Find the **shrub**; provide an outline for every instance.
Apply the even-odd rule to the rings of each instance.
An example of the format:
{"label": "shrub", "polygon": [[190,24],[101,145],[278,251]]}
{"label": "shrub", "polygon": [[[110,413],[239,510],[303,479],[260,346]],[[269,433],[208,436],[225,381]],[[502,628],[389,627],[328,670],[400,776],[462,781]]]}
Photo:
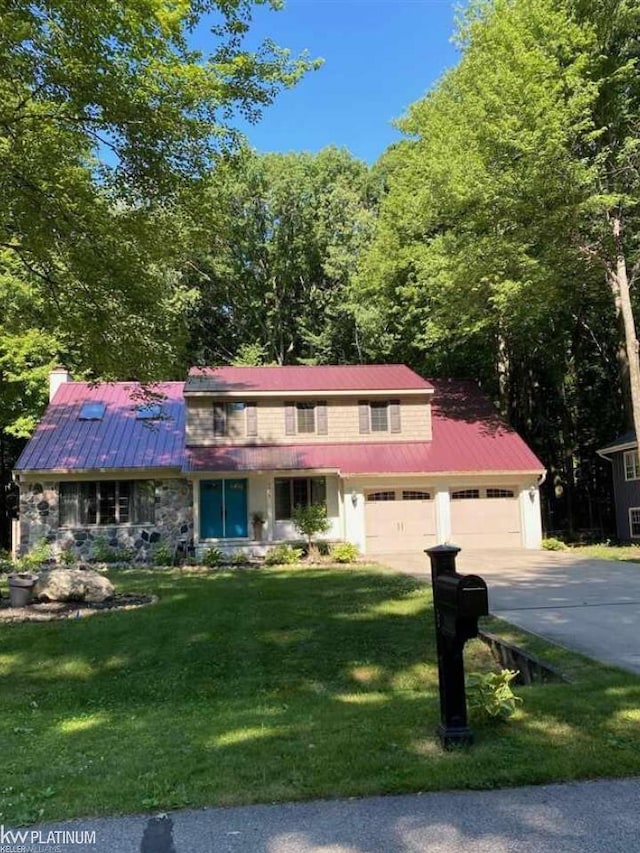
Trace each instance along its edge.
{"label": "shrub", "polygon": [[73,545],[69,544],[63,546],[58,556],[59,562],[63,565],[68,567],[74,565],[77,561],[77,555]]}
{"label": "shrub", "polygon": [[214,548],[209,548],[204,551],[202,559],[202,564],[210,568],[216,568],[223,564],[225,560],[225,556],[220,549],[213,547]]}
{"label": "shrub", "polygon": [[542,540],[542,548],[546,550],[553,551],[561,551],[568,550],[568,546],[562,541],[554,537],[550,537]]}
{"label": "shrub", "polygon": [[103,538],[99,538],[94,540],[92,547],[91,558],[94,562],[111,564],[116,563],[123,563],[130,562],[134,556],[132,550],[122,547],[116,547],[109,545],[107,541]]}
{"label": "shrub", "polygon": [[299,561],[303,553],[302,549],[293,547],[291,544],[283,543],[274,546],[269,549],[265,556],[265,562],[267,565],[292,564]]}
{"label": "shrub", "polygon": [[15,566],[10,556],[5,556],[5,551],[0,554],[0,574],[8,574],[14,571]]}
{"label": "shrub", "polygon": [[32,571],[38,569],[44,563],[51,559],[51,545],[44,539],[39,542],[26,554],[17,561],[17,565],[18,571]]}
{"label": "shrub", "polygon": [[504,669],[500,672],[480,673],[470,673],[467,678],[467,697],[471,708],[479,709],[492,719],[506,719],[514,713],[517,705],[523,700],[514,694],[511,688],[511,682],[518,675],[518,671]]}
{"label": "shrub", "polygon": [[359,550],[357,546],[350,542],[341,542],[333,545],[330,554],[332,560],[338,563],[351,563],[355,562],[359,554]]}
{"label": "shrub", "polygon": [[174,564],[174,556],[173,551],[165,542],[160,542],[155,547],[152,554],[152,561],[154,566],[169,566]]}
{"label": "shrub", "polygon": [[230,561],[231,565],[236,566],[245,566],[248,562],[248,558],[246,554],[241,551],[235,551],[231,556]]}

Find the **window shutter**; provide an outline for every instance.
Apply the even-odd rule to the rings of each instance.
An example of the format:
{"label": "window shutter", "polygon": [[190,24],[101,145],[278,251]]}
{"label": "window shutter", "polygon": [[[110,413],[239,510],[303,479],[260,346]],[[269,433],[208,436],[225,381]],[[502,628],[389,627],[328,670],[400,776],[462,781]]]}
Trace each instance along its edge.
{"label": "window shutter", "polygon": [[247,436],[257,436],[257,409],[256,404],[249,403],[246,410],[247,414]]}
{"label": "window shutter", "polygon": [[213,403],[213,432],[214,436],[224,436],[226,433],[226,407],[224,403]]}
{"label": "window shutter", "polygon": [[390,433],[401,433],[400,400],[391,400],[389,403],[389,411]]}
{"label": "window shutter", "polygon": [[316,404],[316,426],[317,434],[324,435],[328,435],[327,406],[326,402],[322,401]]}
{"label": "window shutter", "polygon": [[285,435],[295,435],[295,406],[290,403],[285,403]]}
{"label": "window shutter", "polygon": [[369,405],[367,401],[359,401],[359,432],[362,434],[370,432],[369,423]]}

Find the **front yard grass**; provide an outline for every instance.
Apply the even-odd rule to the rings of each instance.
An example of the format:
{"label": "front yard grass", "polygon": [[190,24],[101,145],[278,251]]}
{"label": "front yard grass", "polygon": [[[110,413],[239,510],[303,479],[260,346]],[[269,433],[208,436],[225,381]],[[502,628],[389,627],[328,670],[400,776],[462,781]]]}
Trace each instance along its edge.
{"label": "front yard grass", "polygon": [[640,563],[640,546],[636,545],[618,546],[603,544],[597,544],[586,546],[572,546],[571,551],[577,555],[586,558],[593,558]]}
{"label": "front yard grass", "polygon": [[[120,591],[155,592],[161,597],[156,606],[46,624],[6,624],[0,627],[0,737],[3,771],[0,783],[0,823],[7,825],[44,819],[159,810],[182,807],[462,788],[485,788],[603,776],[621,776],[640,772],[637,736],[640,719],[640,678],[595,663],[494,622],[490,626],[569,673],[574,682],[517,688],[524,702],[511,722],[493,725],[472,718],[477,743],[471,750],[441,751],[434,736],[439,710],[430,590],[410,578],[374,567],[348,568],[282,568],[220,572],[114,570],[111,576]],[[487,666],[486,648],[475,640],[468,652],[468,670]]]}

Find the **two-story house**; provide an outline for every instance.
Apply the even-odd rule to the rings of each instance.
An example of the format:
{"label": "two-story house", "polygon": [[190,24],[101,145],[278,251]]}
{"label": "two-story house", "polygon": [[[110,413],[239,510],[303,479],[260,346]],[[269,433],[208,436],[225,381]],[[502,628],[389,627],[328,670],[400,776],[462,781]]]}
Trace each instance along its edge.
{"label": "two-story house", "polygon": [[540,547],[541,531],[538,487],[544,467],[517,434],[504,426],[473,382],[427,381],[403,365],[192,368],[185,383],[167,382],[154,387],[158,400],[137,402],[140,389],[132,382],[94,386],[72,381],[62,368],[51,374],[51,403],[14,469],[21,490],[20,547],[24,551],[45,537],[57,548],[71,546],[85,553],[98,538],[148,554],[160,540],[171,546],[182,540],[198,549],[209,546],[261,553],[273,542],[300,538],[291,521],[294,506],[324,503],[331,525],[326,538],[354,542],[365,554],[420,550],[447,540],[465,547]]}

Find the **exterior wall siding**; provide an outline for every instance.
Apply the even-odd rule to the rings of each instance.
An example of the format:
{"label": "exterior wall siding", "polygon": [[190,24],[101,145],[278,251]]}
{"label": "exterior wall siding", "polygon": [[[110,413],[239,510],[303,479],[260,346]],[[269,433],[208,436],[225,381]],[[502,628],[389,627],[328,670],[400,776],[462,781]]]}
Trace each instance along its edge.
{"label": "exterior wall siding", "polygon": [[71,547],[80,558],[90,558],[95,544],[99,541],[112,547],[133,549],[138,560],[149,559],[155,545],[161,542],[172,548],[183,538],[190,542],[193,536],[192,484],[184,479],[173,478],[169,479],[155,479],[155,520],[153,524],[119,525],[99,525],[68,527],[59,527],[58,481],[22,482],[20,486],[20,554],[26,553],[44,539],[51,545],[54,555]]}
{"label": "exterior wall siding", "polygon": [[229,421],[229,435],[224,437],[213,437],[213,398],[187,398],[186,440],[189,446],[210,446],[242,444],[296,444],[363,441],[369,443],[377,441],[428,441],[432,439],[431,407],[429,402],[422,398],[391,395],[390,399],[400,399],[401,432],[377,432],[359,433],[359,399],[368,399],[365,393],[358,397],[333,399],[327,397],[327,434],[305,433],[285,434],[285,400],[246,400],[255,403],[257,416],[257,436],[247,436],[246,411]]}
{"label": "exterior wall siding", "polygon": [[624,541],[631,541],[628,511],[630,507],[640,507],[640,480],[625,480],[624,457],[624,451],[612,455],[612,471],[613,477],[617,532],[620,539]]}

